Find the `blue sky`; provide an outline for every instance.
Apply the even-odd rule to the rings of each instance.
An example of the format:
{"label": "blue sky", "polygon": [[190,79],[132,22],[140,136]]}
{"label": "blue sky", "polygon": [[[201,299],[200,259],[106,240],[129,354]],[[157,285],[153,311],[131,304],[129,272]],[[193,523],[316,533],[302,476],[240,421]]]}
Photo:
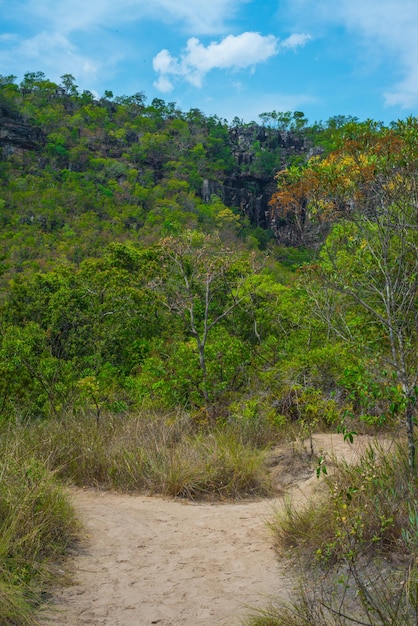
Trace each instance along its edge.
{"label": "blue sky", "polygon": [[0,75],[15,74],[19,83],[25,72],[40,71],[56,83],[65,72],[74,75],[80,90],[86,89],[101,97],[109,89],[117,96],[144,92],[149,103],[155,96],[176,104],[184,111],[194,108],[231,120],[236,116],[247,122],[256,120],[262,112],[296,110],[303,111],[311,122],[325,120],[334,115],[352,115],[362,119],[371,118],[385,122],[418,114],[418,0],[0,0]]}

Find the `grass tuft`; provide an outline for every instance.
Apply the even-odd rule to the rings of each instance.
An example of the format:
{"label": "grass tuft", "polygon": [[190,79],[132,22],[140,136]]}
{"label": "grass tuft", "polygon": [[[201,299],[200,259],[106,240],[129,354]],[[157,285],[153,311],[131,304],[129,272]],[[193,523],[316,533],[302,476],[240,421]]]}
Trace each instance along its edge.
{"label": "grass tuft", "polygon": [[78,526],[74,513],[62,489],[57,483],[54,474],[38,459],[32,456],[21,458],[19,447],[9,446],[3,452],[0,464],[0,624],[26,625],[36,623],[33,616],[36,606],[41,603],[44,591],[54,578],[53,563],[62,559],[70,542],[76,537]]}
{"label": "grass tuft", "polygon": [[300,601],[291,607],[274,607],[249,618],[251,626],[301,625],[308,624],[334,625],[363,624],[367,626],[415,626],[418,622],[418,517],[417,510],[418,478],[409,471],[407,448],[400,445],[390,452],[371,446],[356,466],[341,462],[332,476],[324,477],[326,491],[313,499],[301,510],[288,503],[284,511],[277,516],[272,525],[279,550],[293,557],[301,588]]}
{"label": "grass tuft", "polygon": [[28,453],[29,449],[63,480],[75,485],[113,489],[122,492],[144,492],[196,499],[212,497],[239,498],[253,496],[269,495],[271,490],[264,452],[241,440],[236,427],[225,425],[221,427],[198,426],[188,415],[139,415],[127,417],[105,416],[99,423],[86,417],[70,417],[31,424],[14,432],[15,440],[23,455]]}

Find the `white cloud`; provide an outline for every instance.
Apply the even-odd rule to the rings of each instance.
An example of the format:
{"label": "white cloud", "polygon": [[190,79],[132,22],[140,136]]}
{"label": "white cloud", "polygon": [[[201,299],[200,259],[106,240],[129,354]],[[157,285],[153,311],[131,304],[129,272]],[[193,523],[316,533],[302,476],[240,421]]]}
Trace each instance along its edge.
{"label": "white cloud", "polygon": [[219,43],[212,42],[207,47],[203,46],[197,38],[191,38],[187,43],[185,59],[188,66],[195,67],[201,73],[206,73],[212,69],[217,68],[236,68],[243,69],[263,61],[277,54],[277,38],[272,35],[262,36],[260,34],[251,32],[246,32],[238,36],[228,35]]}
{"label": "white cloud", "polygon": [[409,71],[406,72],[406,78],[402,81],[394,86],[393,91],[384,92],[385,104],[388,106],[398,106],[403,109],[415,109],[418,105],[418,62],[414,66],[409,68]]}
{"label": "white cloud", "polygon": [[307,34],[298,34],[294,33],[286,39],[280,42],[280,48],[286,49],[290,49],[295,50],[296,48],[303,47],[308,41],[312,39],[311,35]]}
{"label": "white cloud", "polygon": [[189,39],[183,53],[178,57],[173,57],[168,50],[162,50],[153,58],[153,68],[160,75],[154,85],[157,89],[161,84],[167,89],[169,83],[174,88],[173,82],[168,80],[168,76],[180,78],[197,87],[201,87],[204,76],[213,69],[243,70],[249,68],[254,68],[257,64],[265,61],[278,54],[281,49],[294,49],[304,45],[310,39],[309,35],[301,34],[295,34],[279,43],[278,39],[272,35],[263,36],[254,32],[246,32],[236,36],[230,34],[219,42],[212,42],[206,47],[195,37]]}
{"label": "white cloud", "polygon": [[352,54],[355,49],[357,63],[361,63],[362,67],[372,71],[379,65],[398,65],[398,72],[403,78],[382,96],[388,106],[397,105],[405,108],[418,107],[418,3],[414,0],[338,0],[318,0],[314,3],[310,0],[289,0],[288,5],[289,12],[294,16],[294,23],[310,30],[314,29],[325,38],[327,34],[326,27],[330,25],[342,26],[351,35],[351,48],[346,54]]}
{"label": "white cloud", "polygon": [[223,32],[225,28],[225,21],[234,16],[240,6],[249,0],[154,0],[148,3],[147,11],[150,16],[165,21],[175,21],[182,24],[188,32],[200,34],[210,34]]}
{"label": "white cloud", "polygon": [[164,93],[168,93],[172,91],[174,87],[173,83],[165,76],[160,76],[153,84],[155,88]]}
{"label": "white cloud", "polygon": [[183,71],[177,59],[172,57],[168,50],[164,49],[159,52],[153,59],[153,69],[157,72],[164,74],[181,74]]}

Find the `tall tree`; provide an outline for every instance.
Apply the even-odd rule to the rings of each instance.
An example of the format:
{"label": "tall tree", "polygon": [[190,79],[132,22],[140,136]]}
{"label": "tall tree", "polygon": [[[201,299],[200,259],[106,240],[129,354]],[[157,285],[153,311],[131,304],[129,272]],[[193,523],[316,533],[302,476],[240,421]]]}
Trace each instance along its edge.
{"label": "tall tree", "polygon": [[[411,469],[416,468],[415,420],[414,416],[417,399],[418,359],[418,313],[417,300],[418,278],[418,178],[416,165],[418,161],[418,118],[411,118],[385,129],[374,123],[350,124],[346,127],[341,147],[324,159],[314,158],[300,176],[300,184],[307,198],[310,212],[319,218],[334,222],[333,230],[321,251],[320,262],[314,270],[324,288],[340,294],[336,308],[360,307],[371,324],[376,328],[380,354],[390,368],[402,394],[402,406],[409,446],[409,458]],[[346,333],[346,340],[353,339]]]}
{"label": "tall tree", "polygon": [[168,277],[163,287],[167,297],[167,305],[171,311],[182,314],[190,334],[196,342],[202,381],[202,393],[206,408],[210,405],[211,393],[208,377],[207,358],[208,342],[213,330],[244,300],[245,296],[239,294],[238,288],[251,271],[250,264],[241,262],[236,254],[222,246],[218,236],[204,235],[195,231],[187,231],[179,238],[168,237],[162,242],[163,260],[168,266]]}

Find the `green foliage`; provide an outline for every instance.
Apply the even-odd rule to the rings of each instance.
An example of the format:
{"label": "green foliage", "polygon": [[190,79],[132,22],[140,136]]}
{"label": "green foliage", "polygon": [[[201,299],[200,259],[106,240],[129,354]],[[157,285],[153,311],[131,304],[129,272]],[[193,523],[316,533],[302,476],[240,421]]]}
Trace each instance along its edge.
{"label": "green foliage", "polygon": [[152,342],[149,347],[149,354],[142,364],[137,375],[129,377],[125,382],[126,387],[135,399],[135,403],[140,405],[145,402],[164,407],[181,406],[201,406],[203,401],[202,390],[202,382],[196,345],[191,340],[187,342],[171,342],[165,345],[160,341]]}
{"label": "green foliage", "polygon": [[[236,118],[231,125],[194,109],[186,113],[158,98],[147,104],[144,94],[116,97],[109,91],[98,101],[90,91],[80,92],[73,75],[65,74],[57,86],[41,72],[27,72],[19,87],[12,76],[0,76],[0,117],[25,125],[30,148],[2,151],[0,165],[0,423],[7,441],[15,429],[15,449],[26,452],[1,470],[25,504],[21,513],[9,505],[7,486],[0,496],[0,518],[6,543],[0,560],[11,565],[0,572],[0,603],[9,623],[31,623],[32,581],[38,578],[38,562],[49,554],[35,556],[36,565],[28,565],[19,551],[33,537],[38,546],[49,543],[46,534],[31,528],[29,517],[55,536],[31,497],[60,524],[67,514],[44,464],[75,484],[107,487],[128,491],[142,490],[182,497],[238,497],[268,492],[262,451],[286,433],[305,438],[319,428],[339,428],[349,440],[357,430],[389,428],[404,418],[409,426],[410,460],[414,458],[416,396],[417,314],[416,196],[417,124],[415,117],[390,127],[340,116],[309,126],[302,111],[261,113],[264,129]],[[302,513],[290,512],[283,532],[327,566],[344,558],[346,565],[397,548],[416,559],[415,475],[407,485],[403,456],[398,458],[399,477],[395,477],[392,461],[370,456],[356,470],[343,469],[331,482],[327,501]],[[272,205],[277,224],[290,226],[305,243],[308,230],[329,233],[324,244],[315,240],[314,249],[275,247],[275,232],[250,223],[238,207],[225,206],[220,195],[228,178],[243,177],[243,191],[256,194],[279,171],[279,188]],[[326,623],[329,618],[306,599],[304,606],[288,610],[280,623]],[[8,540],[17,531],[21,528],[14,562]],[[400,579],[406,590],[416,580],[413,567],[410,580]],[[289,140],[295,148],[290,159],[284,149]],[[263,623],[276,623],[273,608]],[[314,146],[314,156],[307,164],[305,153]],[[325,479],[325,463],[318,464],[318,474]],[[402,611],[410,606],[402,595]],[[175,413],[187,409],[192,417]],[[365,591],[356,579],[360,597]]]}
{"label": "green foliage", "polygon": [[[276,419],[297,420],[310,431],[316,425],[332,425],[345,414],[376,426],[396,421],[396,416],[413,406],[410,382],[407,396],[404,382],[392,380],[390,331],[382,335],[379,317],[385,309],[379,298],[385,280],[375,256],[383,241],[387,266],[409,268],[409,293],[413,293],[414,231],[393,229],[412,217],[408,196],[414,193],[412,157],[416,148],[416,129],[412,119],[389,128],[340,116],[309,127],[302,112],[265,113],[260,117],[268,128],[246,125],[242,132],[249,141],[250,161],[239,166],[230,146],[236,127],[194,109],[184,114],[173,104],[157,99],[147,106],[144,94],[97,100],[87,92],[79,93],[74,76],[65,74],[59,87],[47,80],[43,72],[28,72],[19,90],[12,77],[2,77],[0,92],[6,115],[22,117],[42,131],[37,149],[13,153],[2,161],[1,222],[3,302],[1,312],[2,379],[0,405],[2,418],[48,417],[74,407],[81,411],[137,406],[142,402],[195,407],[233,402],[243,393],[251,397],[257,385],[276,411]],[[337,207],[352,197],[371,208],[373,173],[376,169],[387,177],[379,196],[386,198],[384,219],[376,214],[365,224],[349,219],[336,223],[319,255],[306,248],[273,248],[273,233],[249,224],[215,195],[206,203],[199,196],[206,178],[216,190],[228,174],[251,167],[255,177],[269,175],[280,163],[280,145],[285,133],[295,133],[296,140],[331,143],[338,151],[289,168],[284,178],[292,186],[303,184],[310,203],[304,205],[311,217],[325,215],[331,201]],[[417,345],[413,328],[414,313],[400,314],[400,293],[393,312],[410,363]],[[352,301],[356,285],[362,283],[369,310]],[[271,258],[263,261],[258,250],[268,250]],[[331,293],[329,281],[338,282],[339,291]],[[85,380],[99,387],[94,394]],[[318,265],[306,266],[316,256]],[[341,346],[348,340],[351,352]]]}
{"label": "green foliage", "polygon": [[301,247],[295,248],[291,247],[277,246],[274,250],[275,258],[280,261],[281,264],[294,270],[296,270],[305,264],[313,261],[315,255],[314,251]]}
{"label": "green foliage", "polygon": [[198,350],[194,340],[180,341],[172,341],[164,345],[159,341],[149,345],[149,355],[142,364],[137,375],[126,380],[126,388],[134,395],[136,403],[140,404],[144,401],[167,407],[178,406],[189,407],[202,407],[205,403],[204,382],[207,395],[212,403],[218,401],[227,390],[239,388],[245,372],[248,349],[238,338],[230,336],[224,328],[215,330],[206,346],[205,353],[206,376],[203,380],[203,372],[200,367]]}
{"label": "green foliage", "polygon": [[269,447],[277,441],[282,440],[285,432],[286,418],[278,413],[268,397],[262,397],[256,396],[239,401],[232,402],[230,406],[230,414],[227,421],[230,427],[236,429],[242,441],[261,448]]}
{"label": "green foliage", "polygon": [[286,621],[288,615],[304,615],[306,620],[297,623],[313,623],[347,624],[352,622],[366,624],[414,624],[417,616],[416,582],[417,578],[416,562],[418,545],[416,517],[417,481],[409,477],[407,449],[404,445],[389,451],[371,446],[356,466],[341,462],[331,476],[322,476],[328,490],[322,496],[309,501],[304,509],[297,509],[290,505],[283,516],[273,524],[281,550],[290,550],[297,558],[304,571],[302,575],[302,598],[292,609],[278,608],[271,611],[272,624],[293,623]]}
{"label": "green foliage", "polygon": [[306,127],[308,121],[303,112],[297,111],[292,112],[288,111],[284,112],[273,110],[274,111],[260,114],[259,117],[265,125],[272,127],[277,127],[278,130],[282,132],[289,131],[299,132]]}

